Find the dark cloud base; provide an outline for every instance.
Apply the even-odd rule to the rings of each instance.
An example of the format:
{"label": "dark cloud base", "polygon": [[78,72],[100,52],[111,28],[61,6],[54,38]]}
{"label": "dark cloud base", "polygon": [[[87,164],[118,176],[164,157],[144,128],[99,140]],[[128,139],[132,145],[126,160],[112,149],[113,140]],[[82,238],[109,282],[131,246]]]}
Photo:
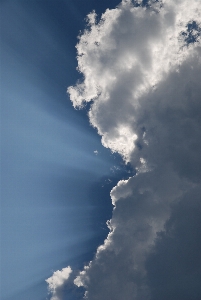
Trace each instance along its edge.
{"label": "dark cloud base", "polygon": [[172,206],[172,213],[170,218],[165,225],[165,230],[158,233],[155,245],[152,250],[147,259],[146,264],[148,283],[151,293],[151,300],[190,300],[201,300],[201,217],[201,189],[199,188],[189,193],[175,205]]}

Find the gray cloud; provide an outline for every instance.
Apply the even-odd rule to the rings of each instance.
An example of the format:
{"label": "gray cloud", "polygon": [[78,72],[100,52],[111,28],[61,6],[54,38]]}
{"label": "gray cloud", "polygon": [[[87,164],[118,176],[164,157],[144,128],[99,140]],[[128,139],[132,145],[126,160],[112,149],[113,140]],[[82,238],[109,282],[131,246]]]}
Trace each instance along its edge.
{"label": "gray cloud", "polygon": [[[91,102],[89,117],[91,123],[102,137],[102,143],[112,151],[120,153],[126,162],[130,162],[136,169],[137,174],[127,180],[120,181],[111,191],[111,197],[114,207],[112,219],[108,223],[110,232],[103,245],[98,248],[95,257],[75,279],[73,283],[86,289],[86,300],[112,300],[133,299],[137,300],[182,299],[186,289],[182,284],[192,276],[193,284],[189,288],[194,287],[196,296],[201,294],[197,284],[200,274],[188,255],[189,249],[184,241],[185,237],[180,229],[185,221],[184,214],[189,210],[191,195],[196,208],[191,210],[193,216],[200,204],[199,193],[200,189],[201,167],[200,155],[201,151],[200,133],[201,129],[201,104],[200,97],[201,59],[200,34],[201,10],[198,1],[187,0],[148,1],[146,5],[143,1],[133,2],[124,0],[116,9],[106,11],[98,24],[94,13],[89,14],[89,27],[81,36],[77,46],[78,54],[78,68],[84,76],[84,81],[68,89],[74,107],[81,107],[87,102]],[[170,259],[172,269],[177,257],[177,251],[182,248],[185,254],[181,260],[185,258],[193,271],[182,276],[181,281],[172,279],[169,275],[171,271],[174,278],[182,272],[187,273],[187,269],[181,269],[177,272],[171,270],[165,259]],[[188,232],[187,237],[196,236],[199,224],[196,214],[193,228],[187,220],[184,226]],[[199,262],[200,256],[194,242],[193,247],[196,254],[195,261]],[[173,237],[169,243],[167,256],[165,252],[165,246],[169,240],[169,232]],[[160,263],[165,268],[161,272]]]}
{"label": "gray cloud", "polygon": [[146,264],[148,275],[149,285],[152,292],[152,296],[151,299],[157,300],[161,299],[184,300],[190,299],[197,300],[201,298],[201,288],[200,284],[201,274],[201,259],[200,255],[201,243],[201,203],[200,198],[201,192],[200,187],[198,187],[189,192],[176,204],[172,208],[172,213],[170,218],[167,222],[163,231],[159,233],[153,248],[147,259]]}

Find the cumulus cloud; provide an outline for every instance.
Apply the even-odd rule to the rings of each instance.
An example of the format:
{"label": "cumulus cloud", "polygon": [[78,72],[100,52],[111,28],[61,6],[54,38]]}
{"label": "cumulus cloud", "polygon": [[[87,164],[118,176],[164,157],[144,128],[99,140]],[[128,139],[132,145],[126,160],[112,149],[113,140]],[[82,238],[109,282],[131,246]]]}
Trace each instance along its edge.
{"label": "cumulus cloud", "polygon": [[[103,145],[122,155],[126,163],[130,162],[136,170],[136,175],[126,180],[122,180],[111,190],[111,197],[114,207],[112,219],[108,223],[110,232],[103,245],[98,248],[94,258],[74,280],[75,285],[86,288],[85,298],[91,300],[115,300],[130,299],[141,300],[172,299],[183,300],[186,287],[182,288],[183,284],[191,275],[185,274],[180,281],[172,281],[166,258],[170,258],[171,265],[175,262],[180,248],[186,253],[189,249],[184,242],[185,235],[180,238],[180,227],[185,221],[184,212],[188,212],[188,208],[191,198],[195,196],[196,207],[200,207],[201,169],[201,141],[200,137],[201,127],[201,88],[200,84],[201,72],[201,47],[200,43],[201,23],[201,11],[200,2],[195,0],[134,1],[124,0],[113,10],[107,10],[97,23],[95,11],[88,15],[88,27],[81,35],[77,46],[78,56],[78,69],[83,75],[83,81],[67,89],[74,107],[82,107],[90,101],[89,120],[101,136]],[[193,228],[188,221],[185,225],[190,235],[198,238],[199,223],[195,222]],[[191,273],[193,282],[199,281],[200,275],[196,266]],[[198,285],[189,284],[189,288],[194,287],[198,296],[191,299],[200,299]],[[164,250],[168,240],[170,241],[167,256]],[[173,273],[173,278],[181,274],[182,267],[178,272]],[[197,263],[201,258],[196,249]],[[159,269],[162,260],[164,272]],[[174,224],[174,229],[170,229],[170,224]],[[191,209],[192,215],[197,210]],[[178,213],[181,208],[184,214]],[[169,239],[168,233],[174,237]],[[192,266],[196,264],[187,261]],[[197,216],[201,214],[198,209]],[[187,253],[183,257],[188,258]],[[163,280],[159,280],[162,275]],[[170,293],[165,293],[169,289]]]}
{"label": "cumulus cloud", "polygon": [[69,277],[72,272],[72,270],[70,266],[63,268],[60,272],[59,270],[55,271],[51,277],[46,280],[46,283],[47,281],[49,291],[52,295],[51,300],[60,300],[61,298],[61,291],[62,287],[66,282],[69,278]]}
{"label": "cumulus cloud", "polygon": [[[193,19],[199,29],[200,21],[200,15],[199,2],[187,0],[185,1],[171,1],[157,2],[147,9],[138,6],[134,6],[131,1],[124,1],[115,9],[106,11],[103,15],[99,23],[96,23],[96,16],[94,11],[88,16],[90,28],[83,33],[77,46],[78,56],[78,68],[84,77],[84,81],[73,87],[68,88],[72,102],[75,107],[82,107],[84,103],[93,101],[89,114],[91,124],[97,128],[99,133],[102,137],[102,142],[104,146],[108,147],[114,152],[119,152],[128,161],[133,150],[137,132],[134,131],[133,124],[138,113],[139,102],[142,95],[149,93],[150,89],[157,85],[171,71],[176,69],[193,51],[193,47],[184,47],[184,40],[186,40],[188,35],[186,27]],[[194,29],[197,33],[196,43],[198,43],[200,38],[197,31]]]}

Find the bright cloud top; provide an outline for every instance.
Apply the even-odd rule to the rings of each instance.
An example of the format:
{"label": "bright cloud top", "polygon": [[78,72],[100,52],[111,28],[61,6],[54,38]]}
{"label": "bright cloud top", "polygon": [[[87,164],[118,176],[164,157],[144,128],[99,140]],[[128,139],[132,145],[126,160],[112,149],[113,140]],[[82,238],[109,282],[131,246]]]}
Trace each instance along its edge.
{"label": "bright cloud top", "polygon": [[[106,11],[102,16],[100,21],[96,24],[96,16],[95,11],[88,15],[88,20],[89,28],[80,36],[80,40],[77,46],[78,56],[78,70],[83,74],[84,78],[83,82],[79,83],[74,87],[69,87],[68,90],[71,99],[75,107],[82,107],[85,102],[93,102],[89,114],[91,124],[98,129],[98,133],[102,136],[102,142],[104,146],[108,147],[114,152],[118,152],[123,156],[126,161],[130,161],[130,155],[134,148],[134,141],[136,138],[136,132],[133,132],[133,123],[136,117],[136,111],[138,107],[141,96],[149,92],[151,88],[156,88],[157,84],[172,70],[176,70],[179,66],[193,52],[193,47],[185,47],[185,36],[187,29],[187,24],[193,20],[200,27],[200,2],[187,0],[185,1],[172,1],[156,2],[148,9],[133,5],[131,1],[124,1],[115,9]],[[200,42],[200,36],[197,36],[196,44]],[[196,35],[196,29],[192,35]]]}
{"label": "bright cloud top", "polygon": [[[200,99],[201,57],[200,37],[201,29],[201,10],[200,1],[193,0],[159,1],[128,1],[124,0],[113,10],[107,10],[97,23],[95,11],[88,15],[88,27],[81,35],[77,46],[78,56],[78,69],[83,75],[83,81],[67,89],[74,107],[82,108],[87,102],[91,102],[89,117],[91,123],[102,137],[102,143],[112,151],[120,153],[126,162],[130,162],[136,170],[136,175],[126,180],[122,180],[111,190],[111,197],[114,207],[112,219],[108,223],[110,232],[103,245],[98,248],[94,258],[74,280],[75,285],[86,288],[85,298],[91,300],[131,300],[166,300],[196,300],[201,298],[201,288],[198,284],[200,266],[199,243],[193,245],[197,261],[192,268],[190,259],[186,254],[189,250],[185,243],[193,237],[197,239],[197,231],[200,225],[198,215],[193,222],[189,214],[201,210],[200,194],[201,186],[201,141],[200,137],[201,127],[201,103]],[[174,268],[178,260],[178,249],[182,248],[183,254],[180,265],[185,266],[187,271]],[[167,255],[164,249],[168,249],[171,271],[166,261]],[[182,227],[189,228],[183,234]],[[184,225],[184,215],[188,216]],[[167,279],[162,282],[162,277]]]}

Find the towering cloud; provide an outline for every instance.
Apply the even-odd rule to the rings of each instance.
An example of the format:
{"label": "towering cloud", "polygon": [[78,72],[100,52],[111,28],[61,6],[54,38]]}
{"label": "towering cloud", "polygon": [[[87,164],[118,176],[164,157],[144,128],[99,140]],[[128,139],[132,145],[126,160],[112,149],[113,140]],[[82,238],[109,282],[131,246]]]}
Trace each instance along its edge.
{"label": "towering cloud", "polygon": [[[94,11],[88,15],[88,27],[81,35],[77,46],[78,56],[78,69],[83,75],[83,81],[67,89],[74,107],[83,107],[87,102],[91,102],[89,113],[90,122],[98,131],[102,138],[103,145],[122,155],[126,163],[130,162],[136,170],[136,176],[119,182],[110,193],[114,207],[112,219],[108,223],[110,232],[103,245],[98,248],[95,257],[78,275],[74,281],[75,285],[86,287],[85,298],[91,300],[114,300],[131,299],[140,300],[175,299],[179,300],[190,299],[196,300],[201,299],[201,291],[197,283],[201,280],[200,233],[201,201],[199,192],[201,188],[201,87],[200,83],[201,77],[201,10],[200,1],[194,0],[135,1],[123,0],[117,8],[105,12],[98,22]],[[189,247],[183,239],[199,241],[191,244],[194,250],[189,252]],[[174,265],[179,255],[179,250],[184,253],[175,271]],[[192,208],[191,213],[196,215],[196,220],[191,227],[190,220],[195,220],[189,214],[188,207]],[[194,251],[197,257],[192,261],[187,252],[192,256]],[[195,290],[191,295],[185,291],[189,288]],[[182,275],[181,281],[171,279]],[[181,229],[182,225],[186,228],[186,234]],[[185,212],[188,219],[185,224]]]}

